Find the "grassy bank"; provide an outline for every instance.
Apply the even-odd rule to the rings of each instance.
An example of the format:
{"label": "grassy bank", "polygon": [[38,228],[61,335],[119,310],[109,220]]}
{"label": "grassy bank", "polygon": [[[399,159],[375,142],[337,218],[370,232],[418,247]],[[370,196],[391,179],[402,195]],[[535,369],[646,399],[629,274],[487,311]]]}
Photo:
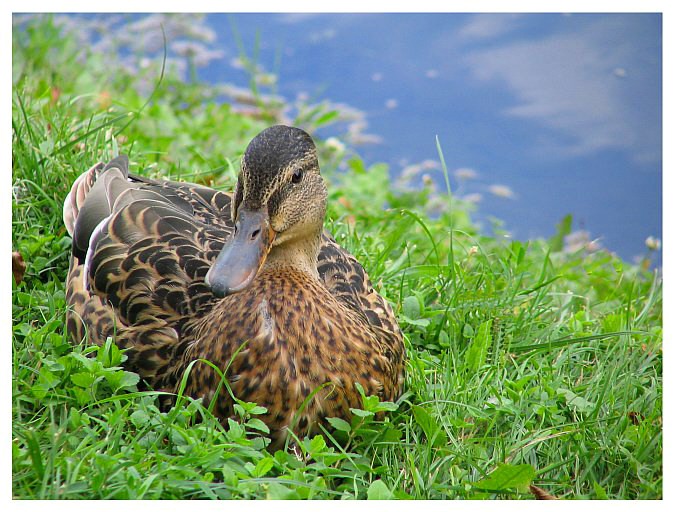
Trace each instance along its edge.
{"label": "grassy bank", "polygon": [[[13,493],[16,498],[520,498],[532,498],[530,484],[560,498],[660,498],[662,494],[662,300],[660,275],[623,261],[605,251],[570,250],[564,244],[565,224],[552,240],[515,241],[480,234],[463,202],[430,185],[418,191],[401,191],[390,185],[385,165],[368,166],[350,151],[319,141],[321,160],[329,186],[328,229],[362,262],[380,292],[391,301],[406,337],[408,360],[405,394],[382,422],[372,418],[381,405],[367,400],[352,422],[303,442],[304,462],[285,452],[267,453],[255,405],[241,404],[239,421],[223,426],[199,403],[183,397],[172,411],[160,413],[154,393],[137,391],[137,376],[122,369],[124,355],[112,344],[102,348],[69,345],[64,333],[65,301],[63,288],[71,243],[61,220],[62,203],[74,179],[91,165],[118,152],[129,153],[133,172],[205,183],[230,191],[245,144],[275,117],[260,103],[256,116],[239,114],[230,104],[217,102],[212,86],[182,80],[160,60],[131,71],[102,53],[89,53],[71,37],[66,37],[47,19],[15,28],[13,54],[13,133],[12,244],[27,263],[26,273],[12,291]],[[310,131],[333,117],[319,110],[301,120]]]}

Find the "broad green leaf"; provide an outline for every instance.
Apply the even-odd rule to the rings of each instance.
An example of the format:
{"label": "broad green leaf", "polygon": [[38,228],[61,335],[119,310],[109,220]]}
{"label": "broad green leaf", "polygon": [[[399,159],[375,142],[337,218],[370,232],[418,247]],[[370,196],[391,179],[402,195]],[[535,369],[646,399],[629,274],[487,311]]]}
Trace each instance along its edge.
{"label": "broad green leaf", "polygon": [[472,338],[475,336],[475,332],[472,326],[468,323],[463,326],[462,333],[465,338]]}
{"label": "broad green leaf", "polygon": [[279,500],[298,499],[299,497],[295,491],[279,483],[275,482],[272,482],[268,484],[267,498],[273,500]]}
{"label": "broad green leaf", "polygon": [[603,332],[610,332],[621,331],[626,330],[623,314],[618,314],[610,313],[602,319]]}
{"label": "broad green leaf", "polygon": [[375,408],[376,412],[383,411],[396,411],[398,408],[398,404],[397,404],[393,402],[379,402]]}
{"label": "broad green leaf", "polygon": [[267,412],[267,408],[262,406],[255,405],[255,406],[251,408],[248,412],[252,415],[259,415],[264,414]]}
{"label": "broad green leaf", "polygon": [[150,417],[147,412],[139,408],[130,415],[130,419],[135,426],[140,427],[147,425],[150,420]]}
{"label": "broad green leaf", "polygon": [[53,373],[44,365],[39,372],[39,383],[43,385],[45,389],[50,389],[57,385],[60,381],[60,378]]}
{"label": "broad green leaf", "polygon": [[361,417],[367,417],[372,416],[375,414],[372,412],[354,408],[350,408],[350,411],[355,415]]}
{"label": "broad green leaf", "polygon": [[595,408],[595,404],[576,394],[572,391],[568,389],[563,388],[559,388],[555,391],[560,395],[564,395],[567,405],[582,412],[589,412]]}
{"label": "broad green leaf", "polygon": [[[43,362],[44,366],[48,368],[50,371],[54,372],[63,371],[65,368],[62,362],[53,360],[48,358],[43,360]],[[60,335],[55,338],[59,341],[60,341]],[[52,337],[51,334],[50,337]]]}
{"label": "broad green leaf", "polygon": [[415,498],[414,497],[402,490],[394,490],[393,493],[393,497],[398,500],[412,500]]}
{"label": "broad green leaf", "polygon": [[271,457],[265,457],[258,462],[251,474],[255,477],[261,477],[268,473],[274,466],[274,459]]}
{"label": "broad green leaf", "polygon": [[527,492],[530,484],[536,475],[534,468],[528,464],[513,465],[507,464],[501,464],[495,470],[480,481],[474,484],[474,487],[485,490],[498,492],[499,491],[516,490],[520,492]]}
{"label": "broad green leaf", "polygon": [[401,430],[394,428],[387,428],[384,433],[382,438],[384,442],[398,442],[402,438],[402,434]]}
{"label": "broad green leaf", "polygon": [[376,480],[370,484],[367,493],[367,500],[388,500],[392,498],[392,494],[386,484],[381,480]]}
{"label": "broad green leaf", "polygon": [[593,481],[593,485],[595,494],[597,499],[604,500],[608,500],[609,498],[604,488],[597,483],[597,482]]}
{"label": "broad green leaf", "polygon": [[415,319],[411,319],[403,314],[402,319],[409,324],[421,327],[426,327],[430,324],[430,320],[425,318]]}
{"label": "broad green leaf", "polygon": [[449,347],[450,345],[450,340],[449,336],[445,330],[441,330],[439,333],[438,340],[438,344],[442,347]]}
{"label": "broad green leaf", "polygon": [[409,296],[404,299],[402,306],[403,312],[405,316],[412,320],[416,320],[420,318],[421,312],[421,308],[419,300],[416,296]]}
{"label": "broad green leaf", "polygon": [[426,409],[421,406],[413,405],[412,408],[415,419],[417,423],[423,430],[427,438],[433,447],[439,447],[447,444],[447,436],[445,432],[437,422]]}
{"label": "broad green leaf", "polygon": [[488,350],[492,342],[492,333],[491,335],[492,320],[488,320],[480,324],[473,339],[471,340],[466,358],[468,368],[473,371],[476,371],[482,367],[486,361]]}
{"label": "broad green leaf", "polygon": [[131,387],[135,386],[140,381],[140,377],[137,373],[126,371],[124,371],[120,383],[120,387],[124,388]]}
{"label": "broad green leaf", "polygon": [[266,433],[270,433],[269,427],[261,420],[257,418],[252,418],[246,422],[246,426],[253,429]]}
{"label": "broad green leaf", "polygon": [[376,412],[378,408],[379,402],[379,397],[372,395],[368,396],[363,399],[363,409],[367,411],[369,411]]}
{"label": "broad green leaf", "polygon": [[235,421],[228,417],[228,429],[227,433],[229,438],[234,440],[238,439],[242,439],[244,436],[244,431],[241,425]]}
{"label": "broad green leaf", "polygon": [[314,454],[315,453],[319,453],[323,451],[327,446],[324,439],[322,435],[316,435],[311,439],[310,444],[310,452]]}
{"label": "broad green leaf", "polygon": [[331,417],[326,419],[332,427],[339,431],[346,432],[350,432],[351,428],[350,424],[344,420],[340,418],[335,417]]}
{"label": "broad green leaf", "polygon": [[90,373],[81,372],[79,373],[75,373],[70,376],[72,383],[80,387],[86,388],[90,387],[93,383],[95,379],[94,375]]}

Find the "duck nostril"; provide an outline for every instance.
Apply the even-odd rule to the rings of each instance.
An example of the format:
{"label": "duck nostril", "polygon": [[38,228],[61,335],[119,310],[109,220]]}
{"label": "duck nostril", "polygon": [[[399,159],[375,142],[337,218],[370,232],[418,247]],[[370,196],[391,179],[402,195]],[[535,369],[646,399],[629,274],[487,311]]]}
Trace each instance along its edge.
{"label": "duck nostril", "polygon": [[250,235],[250,240],[255,240],[259,235],[261,231],[259,227],[258,229],[255,229]]}

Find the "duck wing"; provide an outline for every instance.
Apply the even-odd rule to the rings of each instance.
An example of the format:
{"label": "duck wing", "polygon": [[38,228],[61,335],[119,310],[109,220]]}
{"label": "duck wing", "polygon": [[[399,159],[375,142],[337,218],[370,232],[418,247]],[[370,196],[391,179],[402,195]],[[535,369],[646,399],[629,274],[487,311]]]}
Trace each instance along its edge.
{"label": "duck wing", "polygon": [[98,164],[77,179],[64,205],[64,221],[73,238],[73,249],[66,293],[73,313],[68,320],[68,330],[81,340],[85,326],[92,341],[101,343],[114,332],[129,339],[151,338],[153,333],[174,342],[181,337],[181,328],[188,318],[202,314],[216,299],[203,281],[211,264],[233,231],[230,215],[230,195],[197,185],[150,180],[129,174],[127,156],[119,156],[106,165]]}
{"label": "duck wing", "polygon": [[395,338],[402,339],[402,335],[391,306],[373,287],[369,277],[363,267],[353,255],[343,248],[324,230],[318,261],[318,271],[325,285],[334,296],[371,326],[394,335]]}

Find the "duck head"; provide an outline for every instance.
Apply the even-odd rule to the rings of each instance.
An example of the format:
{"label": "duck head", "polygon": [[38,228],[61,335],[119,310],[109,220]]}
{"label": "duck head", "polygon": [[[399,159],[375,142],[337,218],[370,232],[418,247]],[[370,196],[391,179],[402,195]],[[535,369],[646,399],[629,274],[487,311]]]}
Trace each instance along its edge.
{"label": "duck head", "polygon": [[240,291],[249,286],[269,259],[292,258],[300,267],[305,266],[315,273],[320,237],[325,216],[327,192],[319,167],[316,148],[310,136],[301,129],[279,125],[265,129],[250,142],[243,157],[232,203],[232,216],[235,226],[235,234],[225,245],[206,276],[206,283],[217,297],[222,297]]}

